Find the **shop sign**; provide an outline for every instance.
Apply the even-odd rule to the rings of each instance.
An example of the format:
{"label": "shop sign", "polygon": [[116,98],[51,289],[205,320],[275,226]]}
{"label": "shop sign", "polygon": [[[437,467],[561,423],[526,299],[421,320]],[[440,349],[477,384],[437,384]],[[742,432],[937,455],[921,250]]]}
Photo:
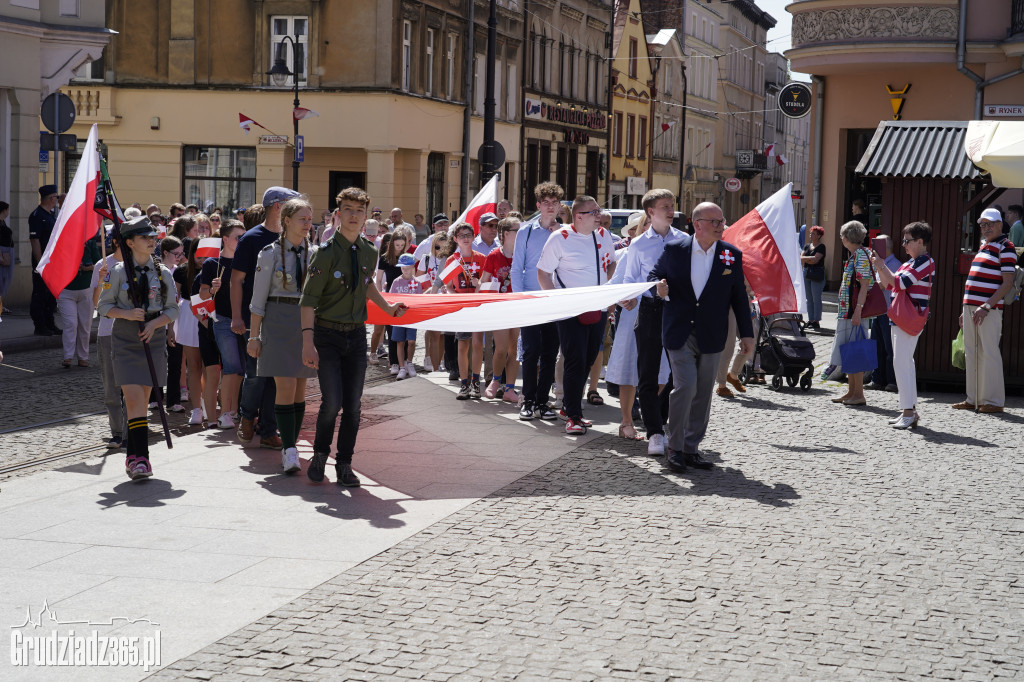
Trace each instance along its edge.
{"label": "shop sign", "polygon": [[985,115],[996,117],[1024,117],[1024,105],[1001,105],[993,104],[991,105],[985,105]]}
{"label": "shop sign", "polygon": [[783,87],[778,96],[778,104],[779,108],[785,116],[792,118],[800,118],[810,113],[812,102],[812,94],[810,89],[806,84],[800,83],[791,83]]}
{"label": "shop sign", "polygon": [[597,131],[605,131],[608,126],[608,117],[605,113],[598,111],[585,111],[581,108],[575,108],[558,104],[549,104],[538,98],[526,97],[524,107],[525,117],[529,119],[544,120],[586,128]]}
{"label": "shop sign", "polygon": [[742,184],[738,178],[734,177],[730,177],[725,181],[724,186],[725,189],[730,192],[735,192],[741,189]]}
{"label": "shop sign", "polygon": [[589,144],[590,138],[589,133],[582,131],[566,128],[564,131],[564,141],[568,144],[585,145]]}
{"label": "shop sign", "polygon": [[640,177],[626,177],[626,195],[644,195],[647,191],[647,187],[646,178]]}
{"label": "shop sign", "polygon": [[259,139],[259,144],[268,145],[286,145],[288,142],[288,137],[280,135],[261,135]]}

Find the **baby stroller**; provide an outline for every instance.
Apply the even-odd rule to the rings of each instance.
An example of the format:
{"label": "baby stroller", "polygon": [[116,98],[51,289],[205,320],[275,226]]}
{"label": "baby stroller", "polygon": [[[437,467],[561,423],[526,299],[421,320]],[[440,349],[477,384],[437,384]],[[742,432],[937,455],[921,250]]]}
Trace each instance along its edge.
{"label": "baby stroller", "polygon": [[758,330],[754,354],[741,370],[740,380],[745,384],[753,378],[758,361],[764,374],[772,374],[771,386],[775,389],[781,389],[784,377],[790,387],[794,387],[799,382],[801,389],[808,392],[812,384],[815,353],[813,345],[803,332],[801,326],[801,315],[797,313],[779,313],[772,315],[758,318]]}

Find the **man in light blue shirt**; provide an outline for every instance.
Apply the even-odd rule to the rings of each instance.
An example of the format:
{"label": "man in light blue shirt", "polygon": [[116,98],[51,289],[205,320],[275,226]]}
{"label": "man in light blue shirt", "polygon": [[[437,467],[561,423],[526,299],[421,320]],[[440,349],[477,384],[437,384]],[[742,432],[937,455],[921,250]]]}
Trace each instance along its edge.
{"label": "man in light blue shirt", "polygon": [[[555,321],[545,324],[522,327],[521,334],[523,353],[522,367],[523,387],[523,403],[519,419],[526,421],[536,418],[554,421],[558,414],[548,406],[549,393],[554,377],[555,366],[559,345],[558,330]],[[565,192],[560,186],[552,182],[542,182],[535,187],[536,208],[541,212],[536,219],[526,222],[517,233],[511,270],[512,292],[540,291],[541,287],[537,275],[537,266],[546,243],[552,232],[562,227],[556,218]]]}
{"label": "man in light blue shirt", "polygon": [[[637,393],[648,441],[648,455],[664,455],[667,441],[664,431],[667,401],[663,407],[658,383],[662,352],[662,301],[653,296],[649,289],[639,299],[640,307],[635,328],[638,361],[638,380]],[[644,195],[641,204],[651,223],[650,228],[631,240],[623,283],[646,283],[648,275],[663,253],[666,243],[681,238],[684,233],[672,226],[675,208],[675,195],[667,189],[653,189]],[[637,305],[638,298],[622,302],[623,307],[630,310]]]}
{"label": "man in light blue shirt", "polygon": [[499,220],[497,215],[491,212],[486,212],[480,216],[478,223],[479,232],[472,242],[472,250],[485,256],[498,247],[497,239],[498,225]]}

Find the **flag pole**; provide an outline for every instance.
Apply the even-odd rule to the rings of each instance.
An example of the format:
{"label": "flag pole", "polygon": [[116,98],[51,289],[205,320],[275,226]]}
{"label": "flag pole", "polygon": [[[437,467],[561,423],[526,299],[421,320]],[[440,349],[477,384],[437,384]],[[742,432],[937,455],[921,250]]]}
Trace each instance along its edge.
{"label": "flag pole", "polygon": [[[132,253],[125,240],[120,238],[119,229],[121,224],[117,209],[116,199],[112,201],[113,192],[106,166],[106,160],[101,157],[101,181],[104,189],[103,198],[109,208],[114,225],[113,229],[119,234],[118,243],[122,254],[123,266],[127,272],[134,273],[134,259]],[[165,439],[168,449],[173,449],[173,445],[161,394],[161,400],[156,401]],[[143,341],[143,347],[151,377],[153,388],[158,386],[158,380],[150,346],[147,341]],[[133,306],[137,308],[144,307],[138,299],[137,287],[131,286],[128,289],[129,298]],[[139,320],[138,324],[140,332],[144,329],[145,322]]]}

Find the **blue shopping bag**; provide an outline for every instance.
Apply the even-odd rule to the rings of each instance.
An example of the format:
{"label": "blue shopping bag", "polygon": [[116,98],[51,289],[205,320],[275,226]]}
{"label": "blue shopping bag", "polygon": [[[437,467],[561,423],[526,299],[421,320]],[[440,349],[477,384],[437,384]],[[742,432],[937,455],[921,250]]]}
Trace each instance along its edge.
{"label": "blue shopping bag", "polygon": [[877,360],[876,339],[865,338],[862,326],[858,325],[852,328],[848,341],[840,346],[842,372],[849,374],[871,371],[877,367]]}

